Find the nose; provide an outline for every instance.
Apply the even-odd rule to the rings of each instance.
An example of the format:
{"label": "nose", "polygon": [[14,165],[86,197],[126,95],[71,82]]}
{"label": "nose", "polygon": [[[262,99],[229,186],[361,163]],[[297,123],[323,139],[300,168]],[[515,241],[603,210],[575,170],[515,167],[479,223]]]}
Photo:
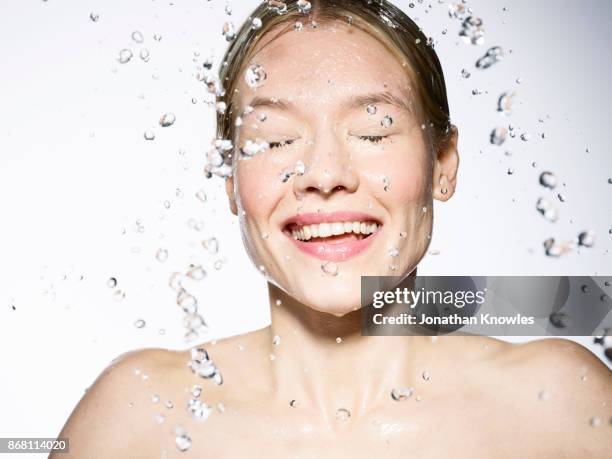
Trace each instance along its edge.
{"label": "nose", "polygon": [[295,176],[293,183],[293,192],[299,200],[308,194],[316,194],[326,197],[341,191],[350,193],[355,192],[359,185],[358,171],[353,168],[350,154],[345,144],[337,138],[335,133],[330,133],[313,138],[305,151],[303,161],[306,167],[305,174]]}

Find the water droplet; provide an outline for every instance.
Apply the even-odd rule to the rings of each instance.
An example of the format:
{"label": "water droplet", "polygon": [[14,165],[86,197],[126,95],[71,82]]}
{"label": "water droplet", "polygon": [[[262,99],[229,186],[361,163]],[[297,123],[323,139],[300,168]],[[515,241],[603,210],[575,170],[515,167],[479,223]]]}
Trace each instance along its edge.
{"label": "water droplet", "polygon": [[185,290],[181,290],[177,295],[177,305],[183,309],[186,314],[193,314],[197,312],[198,306],[196,298]]}
{"label": "water droplet", "polygon": [[560,312],[554,312],[549,316],[549,320],[551,324],[557,328],[566,328],[570,323],[570,318],[566,313]]}
{"label": "water droplet", "polygon": [[139,31],[134,31],[131,36],[132,39],[137,43],[142,43],[144,40],[144,38],[141,32]]}
{"label": "water droplet", "polygon": [[540,184],[545,187],[550,189],[554,189],[555,188],[557,184],[557,179],[553,172],[547,171],[545,171],[540,174],[539,180]]}
{"label": "water droplet", "polygon": [[324,274],[328,276],[332,276],[332,277],[337,275],[339,271],[339,268],[337,264],[332,261],[325,261],[321,266],[321,268]]}
{"label": "water droplet", "polygon": [[255,88],[261,86],[265,81],[267,76],[265,71],[261,65],[257,64],[250,65],[245,73],[245,80],[247,84],[250,88]]}
{"label": "water droplet", "polygon": [[254,30],[259,30],[262,26],[262,22],[260,18],[253,18],[252,22],[251,23],[251,28]]}
{"label": "water droplet", "polygon": [[486,69],[490,67],[501,60],[504,54],[502,48],[498,46],[495,46],[490,48],[486,51],[485,55],[478,59],[476,63],[476,67],[480,69]]}
{"label": "water droplet", "polygon": [[377,107],[374,105],[368,105],[367,108],[367,112],[369,115],[373,115],[377,113]]}
{"label": "water droplet", "polygon": [[227,106],[225,102],[221,101],[219,102],[217,102],[215,106],[216,107],[216,111],[220,114],[224,114],[226,112]]}
{"label": "water droplet", "polygon": [[587,230],[580,233],[579,232],[578,239],[578,243],[580,246],[589,247],[593,247],[593,246],[595,242],[595,232],[591,230]]}
{"label": "water droplet", "polygon": [[152,403],[156,404],[159,403],[160,399],[160,396],[156,394],[155,394],[151,396],[151,399]]}
{"label": "water droplet", "polygon": [[308,13],[311,9],[311,4],[309,1],[303,0],[298,0],[297,3],[298,10],[302,13]]}
{"label": "water droplet", "polygon": [[217,239],[216,237],[212,237],[202,241],[203,248],[204,247],[210,254],[214,254],[218,253],[219,244]]}
{"label": "water droplet", "polygon": [[182,433],[182,434],[176,436],[175,441],[175,443],[179,451],[186,451],[191,447],[192,443],[191,439],[186,433]]}
{"label": "water droplet", "polygon": [[275,12],[279,15],[284,15],[287,11],[287,6],[283,1],[267,0],[268,10]]}
{"label": "water droplet", "polygon": [[130,61],[133,55],[131,50],[127,49],[122,49],[119,53],[118,59],[119,63],[124,64]]}
{"label": "water droplet", "polygon": [[173,125],[176,119],[175,115],[170,112],[165,114],[160,118],[159,122],[160,126],[164,127],[168,127]]}
{"label": "water droplet", "polygon": [[351,415],[349,410],[344,408],[339,408],[336,412],[336,419],[341,421],[345,421],[349,419]]}
{"label": "water droplet", "polygon": [[205,421],[209,417],[212,412],[212,408],[201,400],[196,398],[188,400],[187,410],[193,419],[200,421]]}
{"label": "water droplet", "polygon": [[139,329],[144,327],[146,324],[146,323],[143,319],[139,319],[134,322],[134,326]]}
{"label": "water droplet", "polygon": [[511,167],[507,169],[507,174],[509,175],[513,175],[514,173],[514,169]]}
{"label": "water droplet", "polygon": [[122,301],[124,298],[125,300],[125,293],[124,291],[119,289],[115,291],[113,296],[115,301]]}
{"label": "water droplet", "polygon": [[466,43],[470,43],[474,45],[482,45],[484,42],[484,34],[483,23],[482,19],[473,16],[469,16],[464,19],[462,23],[462,28],[459,34]]}
{"label": "water droplet", "polygon": [[164,423],[166,418],[165,415],[160,413],[155,416],[155,420],[160,424]]}
{"label": "water droplet", "polygon": [[272,341],[274,346],[279,346],[281,342],[281,337],[279,335],[275,335]]}
{"label": "water droplet", "polygon": [[142,48],[139,53],[140,58],[145,62],[148,62],[149,60],[150,54],[147,48]]}
{"label": "water droplet", "polygon": [[558,257],[571,251],[574,245],[570,242],[558,242],[553,238],[548,238],[543,243],[546,255],[553,257]]}
{"label": "water droplet", "polygon": [[91,12],[89,17],[92,22],[98,22],[100,16],[99,15],[97,12]]}
{"label": "water droplet", "polygon": [[342,342],[342,338],[341,337],[337,337],[336,339],[336,343],[340,344]]}
{"label": "water droplet", "polygon": [[601,420],[599,417],[595,416],[591,418],[589,422],[591,427],[599,427],[601,424]]}
{"label": "water droplet", "polygon": [[550,397],[550,396],[546,391],[542,390],[538,393],[538,399],[544,401],[549,399]]}
{"label": "water droplet", "polygon": [[303,29],[303,23],[300,21],[296,21],[294,24],[293,29],[296,31],[302,31]]}
{"label": "water droplet", "polygon": [[430,376],[429,372],[425,371],[422,373],[422,377],[425,381],[429,381],[430,380]]}
{"label": "water droplet", "polygon": [[497,127],[491,132],[490,137],[490,143],[494,145],[501,145],[505,142],[508,132],[507,128],[501,127]]}
{"label": "water droplet", "polygon": [[240,151],[244,158],[248,158],[262,153],[266,151],[270,148],[269,143],[261,139],[254,140],[246,140],[245,144],[240,150]]}
{"label": "water droplet", "polygon": [[390,187],[390,181],[389,177],[385,176],[384,175],[382,180],[383,182],[383,187],[384,191],[389,191]]}
{"label": "water droplet", "polygon": [[387,115],[388,116],[385,116],[381,122],[381,125],[386,128],[390,127],[393,123],[393,120],[391,116]]}
{"label": "water droplet", "polygon": [[190,267],[186,275],[190,278],[198,281],[202,280],[206,277],[207,273],[201,265],[190,265]]}
{"label": "water droplet", "polygon": [[228,21],[224,23],[222,33],[225,37],[227,42],[230,42],[235,38],[236,34],[235,27],[233,23],[234,22]]}
{"label": "water droplet", "polygon": [[399,250],[397,248],[393,247],[390,247],[388,251],[389,256],[393,257],[397,257],[399,254]]}
{"label": "water droplet", "polygon": [[149,140],[150,141],[155,139],[155,135],[154,131],[150,130],[147,130],[144,132],[144,136],[145,140]]}
{"label": "water droplet", "polygon": [[508,115],[512,114],[513,109],[513,105],[515,94],[514,92],[511,93],[505,92],[500,95],[498,102],[498,111],[504,113],[502,114]]}
{"label": "water droplet", "polygon": [[202,386],[196,384],[192,386],[191,393],[194,398],[199,398],[202,392]]}
{"label": "water droplet", "polygon": [[159,248],[156,254],[156,259],[160,262],[164,262],[167,260],[168,256],[168,252],[166,249],[162,248]]}
{"label": "water droplet", "polygon": [[560,202],[566,202],[566,196],[561,193],[560,192],[557,196],[557,198],[558,198]]}
{"label": "water droplet", "polygon": [[402,239],[403,238],[407,237],[407,232],[403,231],[402,232],[401,231],[399,235]]}
{"label": "water droplet", "polygon": [[295,400],[291,400],[290,403],[289,403],[291,407],[297,407],[299,406],[299,402],[298,401],[294,399]]}
{"label": "water droplet", "polygon": [[109,288],[113,288],[116,287],[117,283],[117,279],[114,277],[110,277],[107,281],[107,285]]}
{"label": "water droplet", "polygon": [[394,388],[391,392],[391,396],[393,400],[398,401],[404,401],[411,397],[413,393],[413,389],[408,387],[401,387],[399,388]]}
{"label": "water droplet", "polygon": [[470,78],[471,74],[468,70],[464,68],[464,69],[461,70],[461,76],[466,79],[469,78]]}

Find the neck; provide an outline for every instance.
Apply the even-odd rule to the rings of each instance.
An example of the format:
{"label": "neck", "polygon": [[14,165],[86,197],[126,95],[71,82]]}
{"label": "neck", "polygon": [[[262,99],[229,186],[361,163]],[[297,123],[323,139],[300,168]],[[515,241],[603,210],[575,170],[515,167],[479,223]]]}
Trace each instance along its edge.
{"label": "neck", "polygon": [[[269,335],[269,353],[273,354],[271,369],[275,393],[288,403],[293,399],[304,409],[322,415],[324,419],[333,419],[340,408],[348,410],[352,417],[367,414],[382,404],[392,403],[391,390],[395,388],[410,387],[426,368],[422,368],[422,350],[431,348],[432,338],[419,336],[361,336],[360,310],[353,311],[341,317],[314,310],[298,302],[274,285],[269,284],[269,296],[271,311],[271,326],[265,330]],[[273,339],[277,334],[280,338],[280,344],[274,346]]]}

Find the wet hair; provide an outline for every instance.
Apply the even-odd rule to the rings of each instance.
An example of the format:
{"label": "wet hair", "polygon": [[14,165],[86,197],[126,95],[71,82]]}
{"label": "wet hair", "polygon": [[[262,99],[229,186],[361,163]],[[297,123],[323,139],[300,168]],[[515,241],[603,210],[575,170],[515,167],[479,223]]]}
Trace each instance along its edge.
{"label": "wet hair", "polygon": [[[400,9],[386,0],[312,0],[308,2],[289,0],[285,2],[275,1],[263,1],[250,15],[237,32],[227,50],[220,66],[219,79],[224,91],[217,97],[217,101],[226,103],[226,110],[217,114],[217,139],[235,140],[235,120],[239,115],[235,95],[239,81],[263,37],[273,30],[280,30],[270,41],[286,32],[292,31],[296,22],[301,22],[304,27],[313,27],[334,22],[341,22],[364,31],[378,40],[396,57],[406,70],[410,81],[416,89],[417,112],[421,119],[432,154],[432,158],[446,147],[451,137],[451,126],[445,82],[442,68],[433,46],[433,40],[425,36],[419,27]],[[253,20],[262,22],[259,28],[253,26]],[[224,158],[226,163],[232,162],[229,154]],[[310,8],[305,12],[309,2]]]}

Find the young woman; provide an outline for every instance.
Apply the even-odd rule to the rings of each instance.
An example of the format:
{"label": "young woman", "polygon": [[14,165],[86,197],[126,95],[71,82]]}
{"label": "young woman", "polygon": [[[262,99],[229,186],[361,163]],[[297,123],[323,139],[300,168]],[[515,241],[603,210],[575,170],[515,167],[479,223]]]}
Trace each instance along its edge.
{"label": "young woman", "polygon": [[[70,454],[62,457],[98,458],[212,457],[216,458],[473,457],[569,458],[608,457],[612,446],[612,383],[609,370],[588,350],[570,341],[551,339],[515,345],[485,337],[360,336],[360,275],[416,276],[416,267],[428,248],[433,223],[432,200],[447,201],[457,187],[457,129],[451,125],[443,75],[436,54],[421,31],[405,14],[387,1],[330,1],[267,2],[258,7],[232,40],[217,81],[208,81],[226,107],[218,113],[218,138],[232,141],[232,148],[220,147],[207,172],[225,176],[231,211],[239,217],[245,248],[267,278],[272,321],[266,328],[180,352],[157,349],[139,350],[123,355],[101,374],[75,409],[60,435],[70,439]],[[250,305],[227,302],[228,314]]]}

